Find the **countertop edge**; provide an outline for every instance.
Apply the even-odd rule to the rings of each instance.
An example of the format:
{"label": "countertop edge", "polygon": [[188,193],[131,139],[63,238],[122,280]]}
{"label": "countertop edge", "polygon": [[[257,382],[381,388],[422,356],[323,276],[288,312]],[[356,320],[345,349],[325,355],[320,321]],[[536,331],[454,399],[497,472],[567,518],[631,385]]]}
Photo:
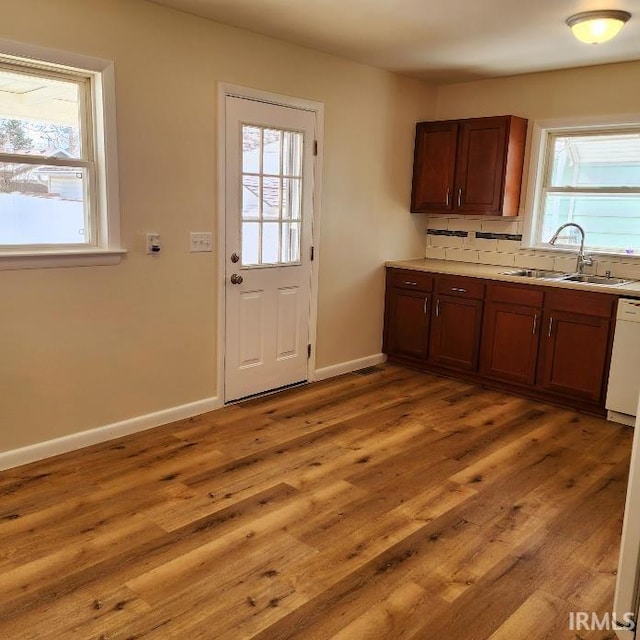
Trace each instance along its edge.
{"label": "countertop edge", "polygon": [[640,297],[640,281],[619,285],[612,286],[539,278],[534,279],[520,276],[507,275],[501,272],[515,269],[516,267],[499,266],[422,258],[417,259],[386,261],[384,267],[454,275],[486,279],[520,284],[568,289],[615,295],[623,297]]}

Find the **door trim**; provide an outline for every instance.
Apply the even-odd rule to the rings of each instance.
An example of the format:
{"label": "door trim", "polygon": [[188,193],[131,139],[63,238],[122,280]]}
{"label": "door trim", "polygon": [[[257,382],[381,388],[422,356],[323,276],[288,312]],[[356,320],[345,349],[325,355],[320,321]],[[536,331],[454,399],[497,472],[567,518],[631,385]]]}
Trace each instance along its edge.
{"label": "door trim", "polygon": [[225,164],[226,134],[226,97],[235,97],[314,112],[316,121],[316,137],[318,144],[318,151],[313,164],[314,177],[312,231],[312,242],[314,249],[314,259],[311,265],[311,278],[309,328],[309,338],[311,346],[311,354],[307,364],[307,379],[311,382],[316,380],[316,359],[320,249],[320,231],[324,128],[324,104],[320,102],[273,93],[233,84],[218,82],[217,153],[218,168],[217,175],[217,268],[216,283],[218,288],[217,299],[217,394],[223,405],[226,400],[225,377],[226,333],[225,258],[226,226],[226,177]]}

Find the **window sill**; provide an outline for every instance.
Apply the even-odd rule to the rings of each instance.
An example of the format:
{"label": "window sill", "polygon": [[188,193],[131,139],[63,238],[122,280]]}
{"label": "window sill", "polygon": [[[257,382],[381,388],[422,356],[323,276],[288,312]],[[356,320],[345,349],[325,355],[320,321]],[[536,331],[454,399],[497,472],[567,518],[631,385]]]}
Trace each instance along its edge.
{"label": "window sill", "polygon": [[34,252],[18,251],[8,251],[0,252],[0,270],[12,270],[29,269],[98,266],[118,265],[127,251],[123,249],[82,249],[80,250],[51,250]]}
{"label": "window sill", "polygon": [[[523,252],[530,253],[534,252],[555,257],[559,257],[564,255],[568,257],[576,257],[579,248],[571,249],[559,248],[546,245],[542,246],[528,246],[522,245],[520,249]],[[625,252],[602,251],[591,249],[585,247],[584,251],[585,255],[611,259],[622,262],[636,262],[640,261],[640,253],[629,254]]]}

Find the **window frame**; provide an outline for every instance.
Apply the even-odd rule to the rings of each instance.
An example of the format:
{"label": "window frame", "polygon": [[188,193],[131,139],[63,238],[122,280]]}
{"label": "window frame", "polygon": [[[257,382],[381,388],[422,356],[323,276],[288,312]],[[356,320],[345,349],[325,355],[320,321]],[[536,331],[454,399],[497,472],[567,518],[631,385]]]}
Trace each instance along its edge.
{"label": "window frame", "polygon": [[[575,253],[575,247],[555,246],[542,242],[543,211],[544,197],[548,189],[554,192],[578,193],[582,192],[597,193],[637,193],[640,188],[624,188],[612,187],[584,188],[580,189],[563,187],[549,188],[548,184],[551,165],[550,161],[553,147],[552,143],[553,137],[565,135],[596,135],[600,133],[620,133],[629,132],[640,133],[640,114],[627,115],[549,120],[534,122],[531,146],[531,160],[529,170],[527,205],[528,221],[525,225],[523,241],[523,248],[560,253]],[[585,249],[591,254],[617,257],[624,256],[625,260],[640,259],[640,254],[627,255],[622,249],[618,251],[612,248],[589,246],[587,242]]]}
{"label": "window frame", "polygon": [[[0,64],[5,68],[63,80],[82,81],[86,83],[81,98],[81,133],[83,145],[82,161],[64,161],[65,165],[86,165],[88,201],[91,229],[89,242],[75,245],[0,245],[0,270],[119,264],[126,251],[121,247],[115,103],[115,69],[112,61],[0,39]],[[57,164],[47,159],[30,155],[30,160],[41,159],[43,164]],[[4,161],[12,154],[0,154]]]}

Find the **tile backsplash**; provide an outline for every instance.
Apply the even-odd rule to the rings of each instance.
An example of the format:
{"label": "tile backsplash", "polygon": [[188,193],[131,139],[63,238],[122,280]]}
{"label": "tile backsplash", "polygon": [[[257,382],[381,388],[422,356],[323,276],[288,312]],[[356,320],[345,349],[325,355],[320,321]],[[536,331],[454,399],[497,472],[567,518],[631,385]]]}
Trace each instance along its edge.
{"label": "tile backsplash", "polygon": [[[484,220],[461,218],[447,218],[439,216],[428,218],[425,255],[426,258],[485,264],[516,268],[529,268],[573,272],[576,266],[576,258],[569,253],[531,249],[522,246],[523,222],[519,219],[495,220]],[[595,255],[594,266],[585,268],[587,272],[605,276],[607,271],[613,276],[640,279],[640,260],[625,256]]]}

